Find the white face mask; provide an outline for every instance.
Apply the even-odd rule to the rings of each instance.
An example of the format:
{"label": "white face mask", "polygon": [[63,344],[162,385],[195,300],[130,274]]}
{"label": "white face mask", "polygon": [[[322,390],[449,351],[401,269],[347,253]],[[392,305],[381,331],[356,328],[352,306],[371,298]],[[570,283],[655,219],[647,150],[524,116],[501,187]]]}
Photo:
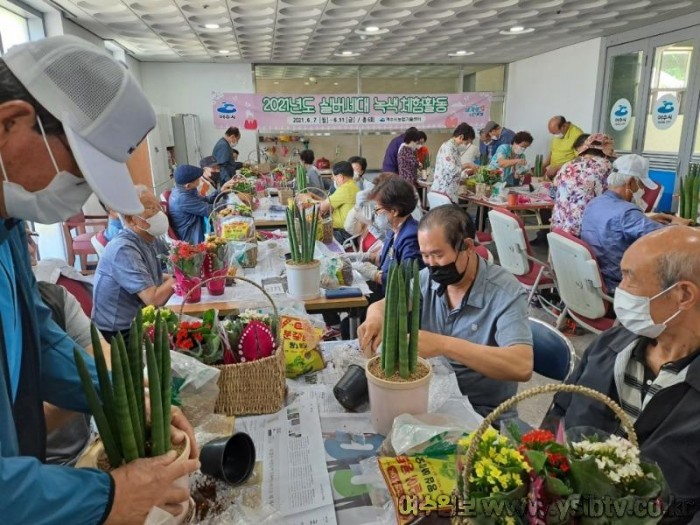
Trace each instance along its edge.
{"label": "white face mask", "polygon": [[560,139],[564,138],[564,133],[560,132],[556,133],[555,132],[554,137]]}
{"label": "white face mask", "polygon": [[375,214],[374,223],[375,226],[379,231],[384,232],[388,231],[391,227],[388,218],[386,214]]}
{"label": "white face mask", "polygon": [[139,228],[155,237],[158,237],[167,233],[169,228],[169,221],[167,215],[162,211],[160,211],[149,219],[141,218],[149,224],[149,228],[145,229]]}
{"label": "white face mask", "polygon": [[92,190],[86,181],[66,171],[60,171],[46,137],[41,121],[37,116],[37,121],[41,130],[43,139],[54,167],[56,174],[47,187],[35,192],[30,192],[19,184],[9,181],[4,164],[0,155],[0,168],[4,176],[3,188],[5,208],[9,217],[45,224],[52,224],[61,222],[79,213],[85,203],[92,193]]}
{"label": "white face mask", "polygon": [[362,176],[362,172],[358,170],[353,172],[354,174],[354,179],[358,179]]}
{"label": "white face mask", "polygon": [[524,153],[525,149],[524,147],[517,145],[513,145],[512,148],[514,154],[519,155],[523,153]]}
{"label": "white face mask", "polygon": [[640,189],[635,192],[634,191],[632,202],[636,204],[642,211],[646,211],[647,205],[647,204],[643,199],[644,191],[645,190],[640,188]]}
{"label": "white face mask", "polygon": [[673,285],[650,298],[641,296],[637,296],[625,291],[620,288],[616,288],[614,300],[614,308],[618,321],[629,331],[637,335],[654,339],[663,333],[670,321],[680,314],[680,310],[660,324],[656,324],[650,314],[650,303],[676,286],[677,283]]}

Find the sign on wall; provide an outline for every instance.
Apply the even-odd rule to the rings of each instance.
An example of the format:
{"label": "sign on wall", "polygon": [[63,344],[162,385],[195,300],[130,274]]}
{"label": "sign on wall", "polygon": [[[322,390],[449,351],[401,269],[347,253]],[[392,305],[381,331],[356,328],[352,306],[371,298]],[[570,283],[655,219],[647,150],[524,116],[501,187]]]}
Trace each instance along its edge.
{"label": "sign on wall", "polygon": [[610,113],[610,119],[611,127],[616,131],[621,131],[627,128],[631,119],[632,107],[630,101],[624,98],[621,98],[614,103]]}
{"label": "sign on wall", "polygon": [[653,115],[653,122],[656,128],[663,130],[670,128],[675,122],[679,113],[679,103],[677,98],[672,94],[667,94],[659,98],[658,98],[653,108],[652,117]]}
{"label": "sign on wall", "polygon": [[473,93],[426,95],[389,95],[373,94],[351,95],[280,95],[212,93],[213,114],[216,127],[224,129],[230,126],[236,126],[243,130],[269,132],[310,129],[319,130],[402,130],[413,125],[420,129],[453,128],[463,121],[478,129],[490,119],[491,98],[489,94]]}

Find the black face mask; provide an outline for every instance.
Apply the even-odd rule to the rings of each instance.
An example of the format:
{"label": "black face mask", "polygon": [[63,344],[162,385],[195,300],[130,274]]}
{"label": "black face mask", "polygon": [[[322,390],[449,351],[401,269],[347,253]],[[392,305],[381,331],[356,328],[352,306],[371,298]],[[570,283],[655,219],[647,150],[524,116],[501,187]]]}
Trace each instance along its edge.
{"label": "black face mask", "polygon": [[[430,278],[438,284],[440,285],[440,294],[444,293],[446,287],[458,283],[463,278],[466,273],[466,269],[462,272],[457,271],[456,262],[455,260],[454,262],[440,266],[437,265],[433,266],[428,266],[429,270]],[[469,260],[467,263],[467,268],[468,266]]]}

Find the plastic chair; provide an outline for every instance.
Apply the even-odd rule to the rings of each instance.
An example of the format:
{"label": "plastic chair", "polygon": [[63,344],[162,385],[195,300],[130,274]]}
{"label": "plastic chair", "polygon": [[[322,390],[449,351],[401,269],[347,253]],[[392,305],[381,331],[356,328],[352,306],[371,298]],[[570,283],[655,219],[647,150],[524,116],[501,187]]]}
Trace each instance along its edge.
{"label": "plastic chair", "polygon": [[[171,192],[168,190],[161,194],[161,199],[160,203],[162,208],[164,212],[168,218],[169,224],[168,231],[168,235],[171,239],[176,240],[181,240],[178,236],[175,230],[172,225],[172,221],[171,217],[169,213],[169,200]],[[166,200],[164,200],[164,196],[168,196]]]}
{"label": "plastic chair", "polygon": [[647,213],[654,211],[658,209],[658,205],[663,195],[664,187],[660,184],[657,183],[657,189],[652,190],[644,186],[644,193],[642,197],[647,206],[644,211]]}
{"label": "plastic chair", "polygon": [[428,204],[429,210],[443,205],[453,204],[452,200],[446,195],[433,191],[429,191],[427,195]]}
{"label": "plastic chair", "polygon": [[555,288],[554,280],[547,264],[533,257],[528,238],[522,220],[515,214],[505,209],[493,209],[488,214],[499,259],[499,264],[511,273],[529,293],[528,305],[538,290]]}
{"label": "plastic chair", "polygon": [[[74,266],[77,255],[80,259],[81,265],[81,271],[86,272],[88,268],[88,256],[98,254],[90,241],[95,234],[94,228],[106,228],[109,218],[105,215],[86,215],[82,212],[75,215],[62,223],[62,226],[67,254],[67,261],[69,265]],[[91,231],[87,230],[91,227]]]}
{"label": "plastic chair", "polygon": [[534,372],[548,378],[564,382],[574,370],[576,362],[576,353],[570,340],[559,330],[543,321],[530,317],[529,322],[533,338]]}
{"label": "plastic chair", "polygon": [[559,318],[557,327],[561,326],[567,313],[579,325],[595,334],[599,334],[615,325],[615,319],[606,316],[614,299],[608,295],[608,291],[602,278],[596,258],[589,246],[582,240],[560,229],[555,229],[547,235],[549,244],[551,261],[558,290],[565,307]]}
{"label": "plastic chair", "polygon": [[56,284],[64,287],[80,304],[86,316],[91,317],[93,306],[92,287],[88,284],[60,275]]}
{"label": "plastic chair", "polygon": [[482,259],[486,260],[489,264],[493,264],[494,263],[494,259],[492,253],[485,246],[481,245],[477,245],[476,247],[475,245],[475,251]]}
{"label": "plastic chair", "polygon": [[109,242],[105,236],[105,231],[104,229],[97,232],[91,239],[91,243],[99,259],[103,253],[105,248]]}

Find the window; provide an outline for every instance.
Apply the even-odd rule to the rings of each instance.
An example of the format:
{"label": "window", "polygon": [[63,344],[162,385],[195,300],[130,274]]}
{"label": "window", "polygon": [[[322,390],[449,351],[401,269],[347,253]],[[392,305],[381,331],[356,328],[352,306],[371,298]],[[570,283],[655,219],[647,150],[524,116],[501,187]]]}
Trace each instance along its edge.
{"label": "window", "polygon": [[26,18],[4,8],[0,7],[0,55],[6,53],[12,46],[26,42],[30,40],[28,23]]}

